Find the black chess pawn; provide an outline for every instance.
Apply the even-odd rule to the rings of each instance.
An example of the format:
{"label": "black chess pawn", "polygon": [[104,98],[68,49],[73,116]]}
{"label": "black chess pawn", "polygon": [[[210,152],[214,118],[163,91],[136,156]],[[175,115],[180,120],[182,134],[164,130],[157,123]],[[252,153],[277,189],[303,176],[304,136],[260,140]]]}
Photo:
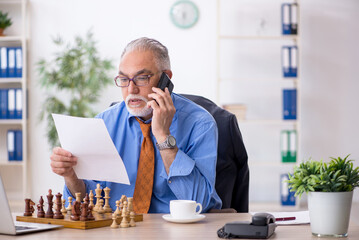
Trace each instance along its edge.
{"label": "black chess pawn", "polygon": [[39,202],[39,204],[37,206],[38,211],[37,216],[39,218],[44,218],[45,216],[45,212],[43,208],[44,202],[43,198],[41,195]]}
{"label": "black chess pawn", "polygon": [[87,219],[90,220],[95,220],[95,218],[92,213],[93,209],[94,206],[92,205],[91,204],[88,208],[88,214]]}

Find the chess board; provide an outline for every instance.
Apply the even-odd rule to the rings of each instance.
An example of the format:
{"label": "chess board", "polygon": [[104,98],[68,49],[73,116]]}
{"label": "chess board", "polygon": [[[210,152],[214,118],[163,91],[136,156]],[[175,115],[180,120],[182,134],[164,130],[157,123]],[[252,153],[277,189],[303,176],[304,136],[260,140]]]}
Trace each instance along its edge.
{"label": "chess board", "polygon": [[[65,218],[64,219],[42,218],[37,218],[35,214],[32,216],[17,216],[16,219],[17,221],[37,223],[42,223],[51,224],[62,225],[66,228],[85,229],[97,228],[102,227],[110,226],[113,222],[112,217],[112,213],[105,213],[101,214],[94,212],[93,215],[95,218],[95,220],[89,221],[74,221],[70,219],[70,214],[65,214]],[[143,215],[141,214],[136,214],[135,217],[135,221],[138,222],[143,221]],[[115,221],[119,224],[121,223],[122,217],[120,217]]]}

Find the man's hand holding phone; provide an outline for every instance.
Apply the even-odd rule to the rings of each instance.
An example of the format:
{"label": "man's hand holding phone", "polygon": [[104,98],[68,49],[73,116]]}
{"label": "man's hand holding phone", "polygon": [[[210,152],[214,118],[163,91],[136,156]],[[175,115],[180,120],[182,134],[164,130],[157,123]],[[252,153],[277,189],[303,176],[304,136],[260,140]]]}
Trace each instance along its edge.
{"label": "man's hand holding phone", "polygon": [[156,139],[159,143],[163,142],[170,133],[169,128],[171,125],[173,117],[176,111],[168,88],[163,91],[159,88],[153,87],[152,89],[154,93],[149,94],[148,96],[156,101],[148,101],[147,106],[153,108],[152,124],[151,129],[152,127],[152,132]]}

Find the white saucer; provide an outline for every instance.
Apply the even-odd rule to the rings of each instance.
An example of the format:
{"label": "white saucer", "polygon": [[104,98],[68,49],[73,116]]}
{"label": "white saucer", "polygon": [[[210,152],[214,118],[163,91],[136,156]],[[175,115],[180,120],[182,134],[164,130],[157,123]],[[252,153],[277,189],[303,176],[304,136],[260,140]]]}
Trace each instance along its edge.
{"label": "white saucer", "polygon": [[179,219],[173,218],[170,214],[166,214],[161,217],[167,221],[177,223],[190,223],[197,222],[205,218],[205,215],[195,215],[191,218],[187,219]]}

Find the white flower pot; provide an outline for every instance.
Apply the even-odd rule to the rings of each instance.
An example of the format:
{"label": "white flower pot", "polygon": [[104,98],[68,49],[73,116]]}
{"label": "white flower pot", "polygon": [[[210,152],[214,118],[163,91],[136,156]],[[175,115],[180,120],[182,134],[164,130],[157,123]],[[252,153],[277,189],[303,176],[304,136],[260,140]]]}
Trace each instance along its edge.
{"label": "white flower pot", "polygon": [[308,192],[308,204],[312,234],[316,236],[323,237],[329,236],[334,237],[346,237],[348,232],[349,221],[352,202],[353,192]]}

